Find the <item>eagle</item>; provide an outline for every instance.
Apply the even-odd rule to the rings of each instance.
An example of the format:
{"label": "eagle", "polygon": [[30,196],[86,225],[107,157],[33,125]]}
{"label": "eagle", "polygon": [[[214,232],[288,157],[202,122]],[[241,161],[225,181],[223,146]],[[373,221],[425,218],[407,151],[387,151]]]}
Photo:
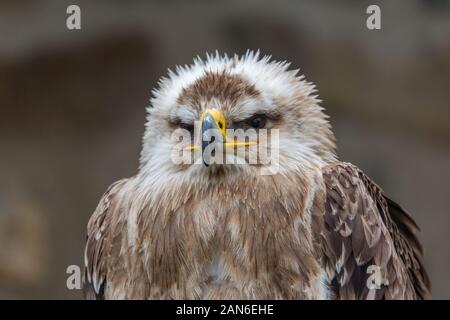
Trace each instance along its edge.
{"label": "eagle", "polygon": [[[139,168],[137,175],[113,183],[104,194],[88,223],[84,260],[83,290],[86,299],[427,299],[430,295],[430,282],[423,264],[423,249],[417,237],[419,229],[413,218],[358,167],[338,160],[334,133],[317,94],[317,88],[287,62],[278,62],[249,50],[245,55],[208,54],[204,59],[197,57],[192,64],[178,67],[160,80],[152,95],[148,109]],[[265,143],[266,148],[277,156],[277,170],[266,170],[273,164],[247,161],[250,149],[259,143],[262,131],[277,132],[277,143]],[[227,131],[252,129],[257,133],[254,141],[229,138]],[[187,154],[193,162],[174,161],[174,150]],[[240,158],[240,163],[215,162],[214,157],[225,154],[225,159]],[[176,130],[190,133],[189,138],[181,142],[173,137]],[[209,129],[219,133],[219,138],[205,139],[203,135]],[[216,151],[205,158],[206,149],[211,146],[219,147]],[[237,148],[248,152],[237,154]]]}

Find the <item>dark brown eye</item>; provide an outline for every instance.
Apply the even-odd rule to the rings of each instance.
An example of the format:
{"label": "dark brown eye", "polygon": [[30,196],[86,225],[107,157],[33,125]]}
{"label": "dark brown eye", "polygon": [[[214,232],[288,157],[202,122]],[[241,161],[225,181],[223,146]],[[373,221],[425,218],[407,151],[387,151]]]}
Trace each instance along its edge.
{"label": "dark brown eye", "polygon": [[174,129],[180,128],[191,132],[192,135],[194,131],[194,125],[192,124],[183,122],[181,119],[175,118],[171,118],[173,119],[169,119],[169,123],[172,127]]}
{"label": "dark brown eye", "polygon": [[185,124],[187,123],[180,122],[179,127],[186,130],[193,132],[194,130],[194,125],[190,124]]}
{"label": "dark brown eye", "polygon": [[255,115],[253,116],[247,120],[248,125],[249,125],[254,128],[257,129],[263,128],[266,124],[266,117],[263,115]]}

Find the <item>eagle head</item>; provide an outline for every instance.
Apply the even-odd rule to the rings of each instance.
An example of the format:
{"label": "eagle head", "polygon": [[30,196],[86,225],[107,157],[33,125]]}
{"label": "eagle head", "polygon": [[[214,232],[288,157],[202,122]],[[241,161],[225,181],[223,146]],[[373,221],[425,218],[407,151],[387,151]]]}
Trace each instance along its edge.
{"label": "eagle head", "polygon": [[335,159],[335,140],[326,116],[319,104],[314,85],[306,81],[302,75],[298,75],[298,70],[289,70],[289,63],[272,61],[269,55],[261,58],[258,53],[248,51],[244,56],[210,55],[204,60],[197,58],[192,65],[178,67],[160,80],[151,100],[143,143],[140,172],[154,179],[175,177],[187,181],[204,181],[209,184],[214,180],[222,181],[236,177],[259,176],[297,171],[307,167],[323,165]]}

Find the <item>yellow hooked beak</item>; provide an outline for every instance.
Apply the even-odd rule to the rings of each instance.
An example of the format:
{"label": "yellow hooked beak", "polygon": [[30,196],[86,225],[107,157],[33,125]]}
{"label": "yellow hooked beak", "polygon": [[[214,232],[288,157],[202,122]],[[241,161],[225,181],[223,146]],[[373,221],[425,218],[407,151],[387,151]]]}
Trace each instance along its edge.
{"label": "yellow hooked beak", "polygon": [[226,121],[223,113],[216,109],[206,109],[203,113],[200,120],[201,146],[197,145],[193,145],[186,147],[186,150],[193,151],[199,151],[201,147],[202,152],[208,145],[214,142],[214,139],[209,140],[205,141],[204,134],[209,130],[216,130],[220,133],[222,140],[224,148],[223,148],[226,153],[233,153],[236,147],[245,147],[254,145],[258,142],[240,142],[235,139],[228,141],[226,131]]}

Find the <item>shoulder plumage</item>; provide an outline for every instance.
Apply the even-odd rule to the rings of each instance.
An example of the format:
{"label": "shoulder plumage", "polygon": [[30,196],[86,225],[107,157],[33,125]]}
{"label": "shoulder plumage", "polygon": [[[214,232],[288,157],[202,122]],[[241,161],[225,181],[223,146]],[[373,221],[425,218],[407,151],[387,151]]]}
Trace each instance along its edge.
{"label": "shoulder plumage", "polygon": [[[366,299],[370,298],[383,299],[424,299],[430,297],[430,283],[422,262],[422,248],[416,236],[418,228],[413,219],[397,204],[386,196],[380,187],[369,178],[357,167],[348,163],[336,163],[324,167],[323,174],[327,190],[324,238],[325,256],[325,263],[328,276],[338,297],[342,299]],[[370,286],[373,282],[371,276],[376,272],[377,278],[372,278],[378,281],[375,285],[376,289]]]}
{"label": "shoulder plumage", "polygon": [[[121,213],[113,211],[117,209],[116,204],[118,194],[125,184],[127,183],[128,179],[123,179],[112,184],[103,195],[96,209],[88,222],[87,231],[86,244],[84,256],[84,260],[85,266],[83,280],[83,288],[86,299],[103,299],[106,282],[107,264],[107,253],[105,248],[109,247],[108,241],[111,241],[110,233],[111,231],[112,215]],[[121,219],[115,219],[116,222]]]}

